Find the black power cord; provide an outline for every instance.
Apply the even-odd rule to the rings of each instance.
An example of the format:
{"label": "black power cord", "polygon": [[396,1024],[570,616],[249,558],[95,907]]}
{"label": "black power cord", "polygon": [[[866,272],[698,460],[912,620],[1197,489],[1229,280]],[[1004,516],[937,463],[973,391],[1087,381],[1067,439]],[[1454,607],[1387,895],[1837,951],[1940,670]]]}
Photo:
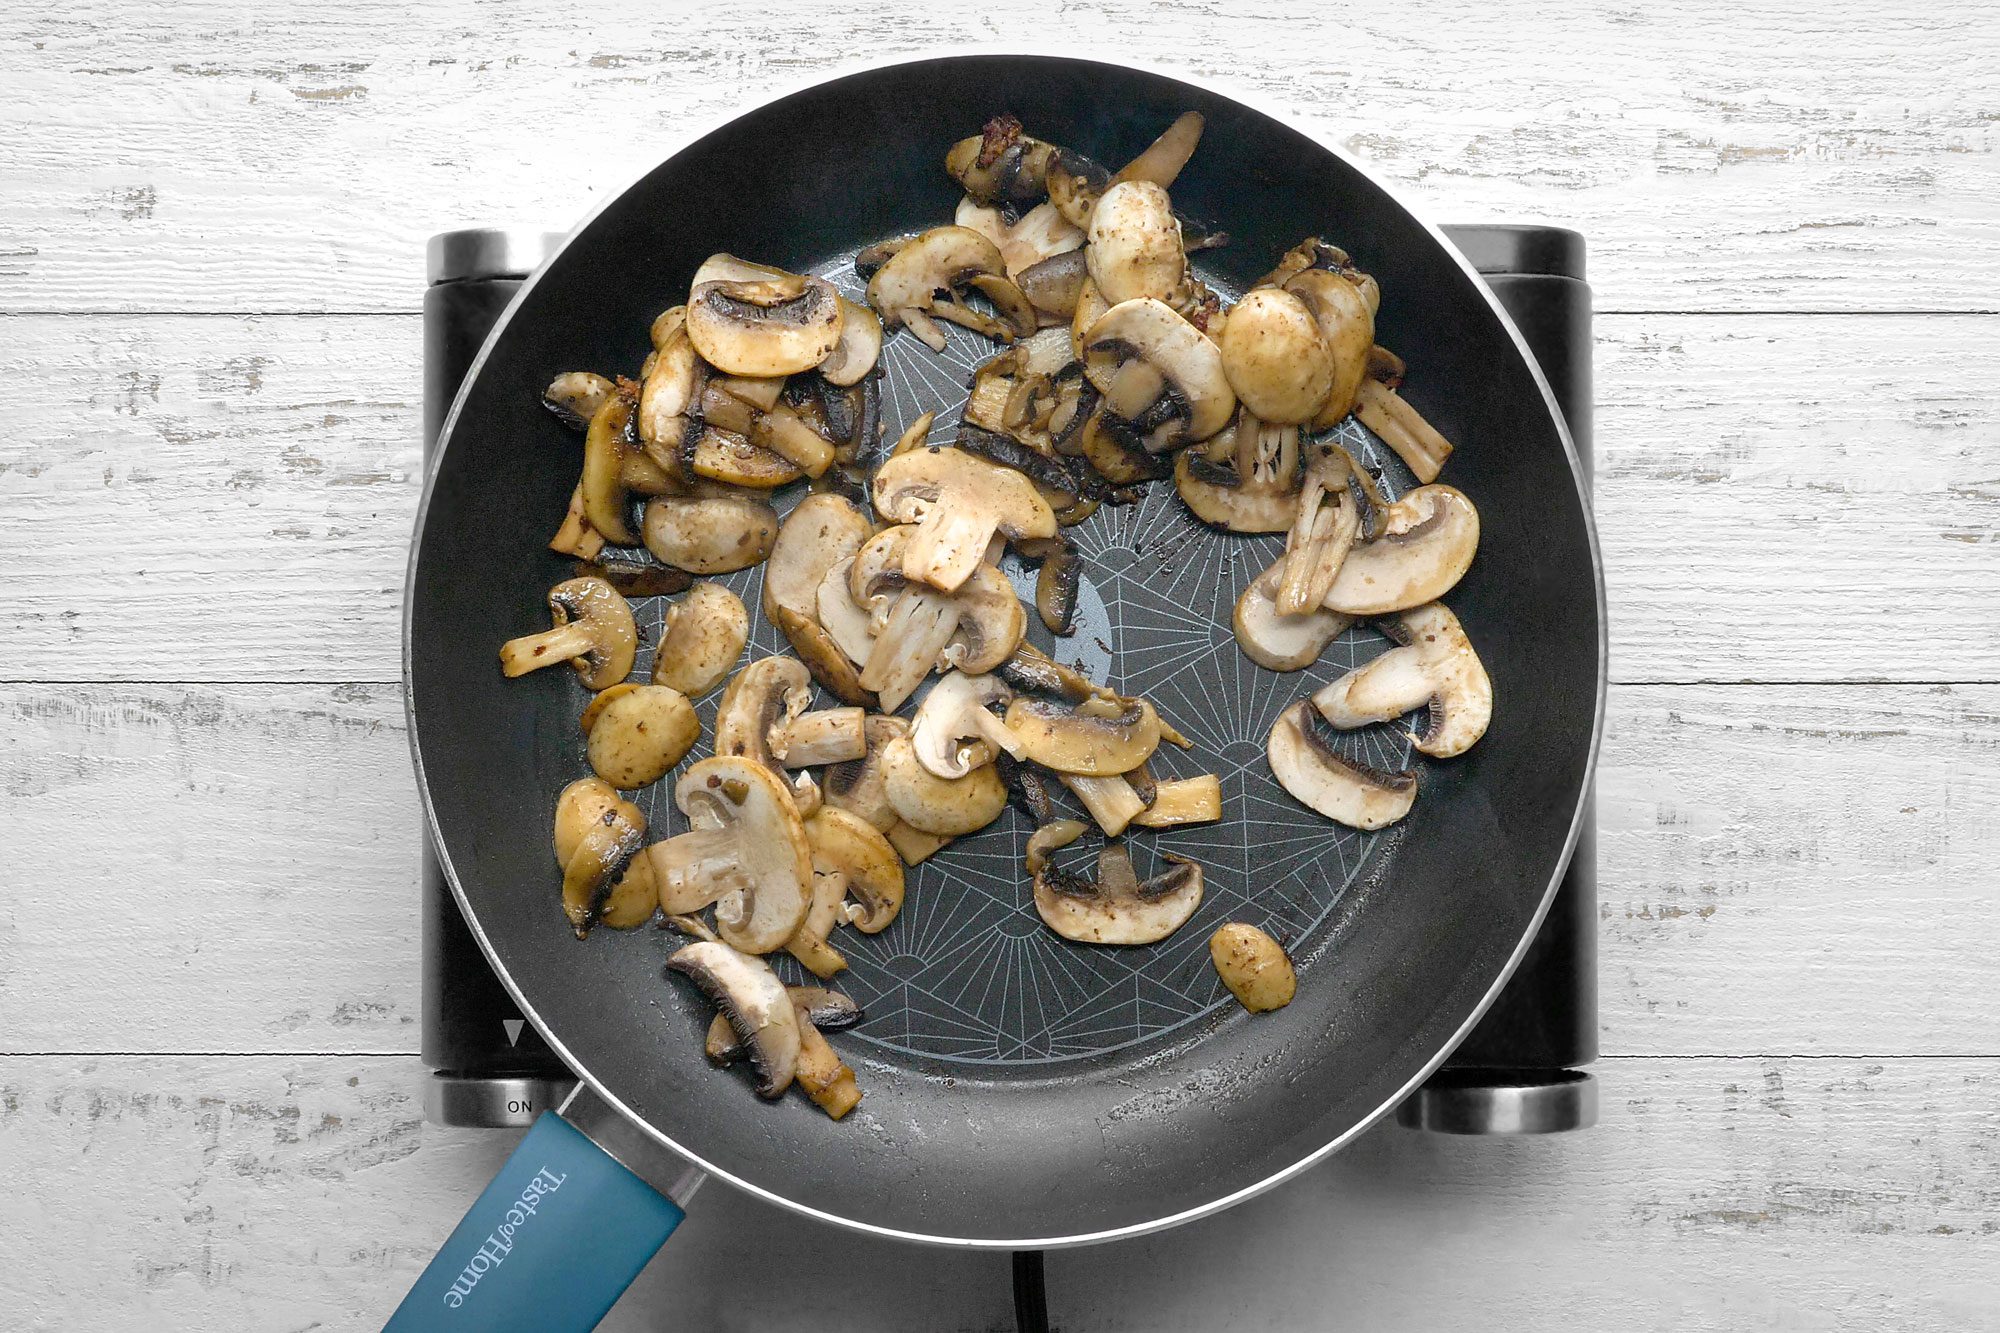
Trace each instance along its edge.
{"label": "black power cord", "polygon": [[1015,1313],[1017,1333],[1050,1333],[1044,1271],[1044,1254],[1040,1251],[1016,1251],[1012,1257],[1012,1267]]}

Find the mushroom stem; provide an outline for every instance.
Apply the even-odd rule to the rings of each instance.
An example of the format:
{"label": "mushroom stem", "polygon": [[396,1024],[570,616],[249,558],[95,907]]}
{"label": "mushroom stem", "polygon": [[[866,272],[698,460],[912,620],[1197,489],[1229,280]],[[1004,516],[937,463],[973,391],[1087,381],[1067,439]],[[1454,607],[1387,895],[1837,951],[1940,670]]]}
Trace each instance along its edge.
{"label": "mushroom stem", "polygon": [[1420,484],[1429,484],[1436,479],[1454,447],[1390,386],[1375,379],[1367,379],[1360,385],[1354,413],[1361,423],[1387,443],[1410,468]]}
{"label": "mushroom stem", "polygon": [[834,462],[834,447],[793,412],[780,406],[758,416],[751,431],[751,441],[781,455],[800,468],[808,477],[818,478]]}
{"label": "mushroom stem", "polygon": [[899,821],[885,831],[885,835],[905,865],[917,865],[953,841],[952,836],[929,833]]}
{"label": "mushroom stem", "polygon": [[581,482],[574,488],[563,522],[548,544],[551,550],[585,560],[596,560],[606,543],[603,536],[592,529],[584,515]]}
{"label": "mushroom stem", "polygon": [[786,768],[799,768],[862,759],[867,751],[864,727],[866,713],[862,707],[850,706],[807,712],[785,724],[774,739],[772,750]]}
{"label": "mushroom stem", "polygon": [[989,543],[996,537],[998,522],[993,510],[969,507],[963,509],[941,508],[926,516],[911,536],[904,551],[903,568],[906,577],[950,592],[963,584],[985,558]]}
{"label": "mushroom stem", "polygon": [[595,644],[596,634],[589,626],[581,622],[573,622],[536,634],[521,637],[505,642],[499,651],[503,675],[517,677],[542,668],[579,657],[591,651]]}
{"label": "mushroom stem", "polygon": [[829,979],[848,966],[843,956],[828,943],[828,937],[838,919],[840,908],[848,890],[848,881],[843,874],[815,873],[812,902],[803,921],[784,947],[803,966],[822,979]]}
{"label": "mushroom stem", "polygon": [[800,1037],[800,1046],[794,1075],[797,1085],[832,1119],[840,1120],[857,1105],[861,1096],[852,1070],[844,1064],[807,1015],[805,1006],[795,1003]]}
{"label": "mushroom stem", "polygon": [[1197,777],[1158,782],[1153,802],[1132,821],[1144,827],[1159,828],[1218,821],[1222,813],[1222,795],[1218,775],[1206,774]]}
{"label": "mushroom stem", "polygon": [[1124,776],[1090,777],[1064,773],[1057,776],[1075,794],[1107,836],[1114,837],[1122,833],[1130,823],[1146,809],[1132,785]]}
{"label": "mushroom stem", "polygon": [[1345,464],[1310,467],[1298,501],[1297,516],[1287,538],[1287,554],[1275,601],[1278,615],[1300,616],[1321,606],[1359,532],[1359,512],[1345,483]]}

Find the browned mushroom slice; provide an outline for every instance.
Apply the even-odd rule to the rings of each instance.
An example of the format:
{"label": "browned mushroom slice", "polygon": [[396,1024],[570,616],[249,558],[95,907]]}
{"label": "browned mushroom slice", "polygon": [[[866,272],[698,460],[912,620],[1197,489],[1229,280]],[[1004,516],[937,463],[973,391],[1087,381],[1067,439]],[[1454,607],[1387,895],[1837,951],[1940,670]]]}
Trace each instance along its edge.
{"label": "browned mushroom slice", "polygon": [[1331,429],[1353,410],[1363,384],[1374,336],[1373,308],[1369,300],[1372,288],[1360,284],[1360,278],[1313,267],[1287,280],[1283,289],[1301,301],[1310,312],[1331,357],[1331,375],[1328,392],[1311,422],[1315,429]]}
{"label": "browned mushroom slice", "polygon": [[852,1070],[846,1066],[804,1012],[804,1005],[795,1001],[801,1033],[801,1048],[795,1075],[795,1084],[834,1121],[840,1120],[856,1106],[862,1097]]}
{"label": "browned mushroom slice", "polygon": [[1115,304],[1085,333],[1081,359],[1090,382],[1102,393],[1107,410],[1134,423],[1148,452],[1162,452],[1211,437],[1227,425],[1236,408],[1236,397],[1228,382],[1217,345],[1166,303],[1148,297]]}
{"label": "browned mushroom slice", "polygon": [[1098,292],[1112,305],[1146,297],[1170,303],[1182,292],[1188,268],[1180,232],[1165,189],[1150,182],[1132,181],[1113,184],[1103,195],[1091,214],[1085,253],[1090,277]]}
{"label": "browned mushroom slice", "polygon": [[1480,524],[1477,510],[1463,493],[1440,483],[1414,489],[1381,512],[1379,530],[1373,538],[1352,548],[1323,602],[1328,609],[1351,615],[1385,615],[1435,601],[1455,586],[1472,562],[1478,546]]}
{"label": "browned mushroom slice", "polygon": [[789,607],[802,616],[817,619],[818,589],[832,566],[855,554],[872,533],[868,519],[855,504],[840,495],[817,494],[804,497],[783,522],[771,549],[764,574],[762,605],[766,616],[775,620],[779,606]]}
{"label": "browned mushroom slice", "polygon": [[787,375],[814,368],[824,361],[840,342],[843,317],[837,292],[823,279],[785,273],[780,276],[698,283],[691,294],[686,319],[687,335],[704,360],[725,374],[764,377]]}
{"label": "browned mushroom slice", "polygon": [[1023,202],[1041,197],[1047,190],[1047,172],[1059,149],[1026,134],[1019,119],[1007,112],[988,120],[981,133],[955,142],[945,156],[946,171],[974,198],[983,202],[1002,201]]}
{"label": "browned mushroom slice", "polygon": [[584,515],[581,482],[574,489],[562,523],[548,544],[550,550],[586,561],[595,561],[606,545],[603,536],[592,529]]}
{"label": "browned mushroom slice", "polygon": [[882,769],[885,795],[900,821],[919,831],[946,836],[959,836],[979,830],[997,818],[1005,808],[1007,797],[1006,787],[990,764],[972,769],[964,778],[942,779],[927,771],[918,761],[909,738],[890,739],[882,753]]}
{"label": "browned mushroom slice", "polygon": [[711,426],[704,426],[683,448],[686,471],[708,480],[759,490],[770,490],[798,479],[804,473],[795,463],[779,454],[740,435]]}
{"label": "browned mushroom slice", "polygon": [[632,531],[627,515],[627,493],[622,479],[626,453],[623,440],[633,408],[631,402],[621,394],[613,394],[596,413],[586,433],[580,494],[584,518],[608,543],[627,547],[639,544],[638,536]]}
{"label": "browned mushroom slice", "polygon": [[[558,867],[564,871],[564,912],[580,935],[597,923],[617,929],[632,929],[653,917],[659,903],[648,865],[636,855],[626,856],[621,868],[619,857],[637,846],[647,822],[637,807],[623,800],[610,784],[594,776],[570,783],[558,797],[553,824],[553,849]],[[570,871],[574,864],[578,870],[573,881]]]}
{"label": "browned mushroom slice", "polygon": [[680,691],[664,685],[649,684],[632,688],[606,704],[587,731],[587,759],[597,775],[621,790],[634,790],[655,782],[679,763],[700,736],[700,724],[692,706]]}
{"label": "browned mushroom slice", "polygon": [[1044,261],[1081,250],[1085,243],[1085,232],[1069,223],[1052,204],[1045,202],[1011,220],[997,207],[983,204],[969,196],[960,202],[954,218],[955,224],[977,232],[992,242],[1000,252],[1008,277],[1018,284],[1027,270]]}
{"label": "browned mushroom slice", "polygon": [[1343,730],[1390,720],[1422,707],[1426,717],[1415,738],[1419,751],[1443,759],[1463,753],[1483,736],[1492,715],[1492,681],[1455,615],[1441,604],[1432,603],[1404,613],[1382,627],[1400,645],[1315,692],[1312,702],[1328,723]]}
{"label": "browned mushroom slice", "polygon": [[1093,777],[1107,777],[1131,772],[1155,751],[1162,736],[1156,711],[1144,700],[1111,701],[1093,697],[1071,708],[1044,699],[1015,699],[1006,712],[1005,727],[1018,743],[1023,757],[1057,772]]}
{"label": "browned mushroom slice", "polygon": [[1281,289],[1252,289],[1231,311],[1220,341],[1223,371],[1245,409],[1268,423],[1299,425],[1313,421],[1333,388],[1334,355],[1305,301]]}
{"label": "browned mushroom slice", "polygon": [[762,959],[743,954],[723,943],[703,941],[685,946],[668,959],[667,968],[689,978],[717,1007],[730,1024],[742,1049],[748,1053],[758,1076],[757,1092],[765,1098],[779,1098],[794,1080],[800,1051],[801,1028],[794,1004],[784,985]]}
{"label": "browned mushroom slice", "polygon": [[1284,616],[1305,615],[1322,605],[1361,528],[1361,510],[1349,487],[1349,468],[1345,451],[1314,448],[1307,466],[1292,525],[1287,535],[1285,556],[1274,600],[1276,612]]}
{"label": "browned mushroom slice", "polygon": [[[1032,332],[1038,320],[1026,298],[1006,277],[1006,265],[997,246],[982,234],[960,226],[944,226],[927,231],[889,257],[869,280],[867,298],[887,328],[907,328],[935,351],[943,352],[946,338],[933,317],[955,322],[989,337],[1005,340]],[[1009,322],[993,319],[964,304],[961,293],[976,289],[1002,308]]]}
{"label": "browned mushroom slice", "polygon": [[1214,774],[1205,774],[1196,777],[1159,782],[1146,809],[1133,818],[1133,822],[1144,827],[1163,828],[1218,821],[1222,815],[1222,796],[1219,778]]}
{"label": "browned mushroom slice", "polygon": [[1240,414],[1232,430],[1218,436],[1209,453],[1186,449],[1175,458],[1175,487],[1192,514],[1204,523],[1242,533],[1286,532],[1297,516],[1296,498],[1299,486],[1298,428],[1266,423],[1246,412]]}
{"label": "browned mushroom slice", "polygon": [[913,450],[887,460],[876,473],[873,485],[876,510],[887,520],[917,525],[904,548],[903,572],[907,578],[949,592],[958,588],[986,557],[988,545],[997,532],[1012,540],[1055,537],[1057,528],[1053,512],[1026,477],[958,449]]}
{"label": "browned mushroom slice", "polygon": [[566,372],[555,377],[542,396],[543,405],[567,426],[578,431],[585,431],[597,412],[616,392],[616,385],[604,376],[588,372]]}
{"label": "browned mushroom slice", "polygon": [[603,580],[628,599],[675,594],[686,590],[695,582],[687,572],[676,568],[654,564],[640,564],[623,561],[602,561],[582,559],[572,567],[577,577],[595,577]]}
{"label": "browned mushroom slice", "polygon": [[693,699],[705,695],[722,682],[741,655],[749,634],[748,612],[736,595],[721,584],[705,582],[694,585],[685,596],[667,608],[663,632],[654,659],[652,681],[672,687]]}
{"label": "browned mushroom slice", "polygon": [[[823,1032],[843,1030],[859,1023],[865,1015],[862,1008],[849,996],[818,985],[793,985],[786,988],[801,1016]],[[703,1051],[713,1063],[725,1066],[743,1058],[744,1052],[727,1017],[719,1012],[707,1031]]]}
{"label": "browned mushroom slice", "polygon": [[846,959],[828,940],[832,930],[838,925],[846,891],[845,881],[838,875],[820,873],[816,871],[812,880],[811,900],[804,918],[784,947],[802,966],[821,979],[830,979],[848,967]]}
{"label": "browned mushroom slice", "polygon": [[1138,879],[1124,845],[1112,842],[1101,851],[1096,880],[1046,864],[1034,874],[1033,891],[1038,913],[1055,932],[1075,942],[1111,945],[1152,944],[1169,936],[1192,916],[1203,897],[1204,875],[1198,863],[1168,855],[1169,868],[1144,882]]}
{"label": "browned mushroom slice", "polygon": [[511,678],[569,660],[586,687],[598,691],[620,682],[629,674],[636,656],[637,632],[628,603],[604,581],[590,577],[565,581],[551,590],[548,598],[554,629],[508,641],[499,651],[503,673]]}
{"label": "browned mushroom slice", "polygon": [[1012,690],[997,676],[950,671],[933,688],[918,709],[910,734],[916,757],[923,767],[939,778],[954,779],[966,776],[973,769],[992,762],[996,753],[1018,751],[1021,743],[989,709],[1012,699]]}
{"label": "browned mushroom slice", "polygon": [[778,606],[772,618],[817,682],[844,703],[872,710],[880,707],[877,696],[861,684],[859,669],[824,626],[787,606]]}
{"label": "browned mushroom slice", "polygon": [[1063,784],[1074,794],[1106,835],[1114,837],[1122,833],[1147,808],[1130,781],[1122,774],[1099,777],[1084,776],[1064,773],[1058,775]]}
{"label": "browned mushroom slice", "polygon": [[1316,812],[1345,825],[1366,830],[1378,829],[1403,818],[1413,805],[1419,787],[1415,771],[1383,771],[1340,754],[1318,731],[1317,717],[1308,701],[1302,700],[1285,709],[1271,733],[1266,751],[1274,776],[1290,794]]}
{"label": "browned mushroom slice", "polygon": [[1280,944],[1262,929],[1243,923],[1231,922],[1219,927],[1208,942],[1212,961],[1219,977],[1249,1013],[1269,1012],[1284,1007],[1295,997],[1296,975],[1292,962]]}
{"label": "browned mushroom slice", "polygon": [[763,560],[771,550],[779,528],[776,512],[767,502],[738,493],[715,493],[652,498],[646,505],[642,529],[646,548],[661,562],[699,574],[719,574],[746,568]]}
{"label": "browned mushroom slice", "polygon": [[747,953],[766,953],[780,947],[794,934],[809,905],[812,873],[809,844],[789,790],[767,768],[745,756],[715,755],[692,763],[676,784],[675,802],[690,823],[690,830],[645,849],[663,909],[671,915],[714,903],[720,939]]}
{"label": "browned mushroom slice", "polygon": [[903,868],[891,844],[873,824],[855,813],[834,807],[824,807],[806,823],[816,876],[833,879],[840,884],[842,893],[854,900],[835,920],[852,925],[863,933],[874,934],[886,929],[901,911],[905,890]]}
{"label": "browned mushroom slice", "polygon": [[1300,615],[1283,615],[1277,610],[1275,597],[1287,560],[1283,556],[1254,580],[1236,602],[1232,626],[1241,649],[1253,662],[1270,670],[1285,672],[1299,670],[1317,661],[1326,646],[1351,625],[1354,618],[1319,608]]}

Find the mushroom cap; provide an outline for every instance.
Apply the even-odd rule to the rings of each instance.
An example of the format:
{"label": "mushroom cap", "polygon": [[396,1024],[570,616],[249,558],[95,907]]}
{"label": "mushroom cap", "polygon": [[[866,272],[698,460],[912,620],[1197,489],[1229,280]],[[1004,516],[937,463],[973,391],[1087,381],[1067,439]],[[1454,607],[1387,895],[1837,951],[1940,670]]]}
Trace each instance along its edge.
{"label": "mushroom cap", "polygon": [[864,758],[829,766],[824,775],[824,798],[826,806],[854,813],[879,831],[887,832],[899,820],[885,790],[882,766],[883,754],[890,741],[908,737],[911,728],[905,719],[889,715],[871,715],[864,721],[864,735],[868,749]]}
{"label": "mushroom cap", "polygon": [[1406,816],[1419,790],[1415,771],[1385,772],[1350,759],[1331,748],[1317,732],[1310,703],[1301,699],[1282,712],[1269,737],[1267,753],[1272,772],[1287,792],[1318,813],[1348,826],[1366,830],[1379,829]]}
{"label": "mushroom cap", "polygon": [[1053,537],[1059,529],[1052,509],[1027,476],[958,448],[919,448],[884,461],[873,478],[873,498],[878,514],[899,524],[922,523],[934,515],[969,509],[991,514],[996,530],[1015,540]]}
{"label": "mushroom cap", "polygon": [[999,816],[1008,801],[1006,787],[991,764],[975,768],[962,778],[941,779],[924,768],[915,755],[911,740],[907,736],[890,739],[883,748],[881,760],[885,795],[900,821],[922,832],[951,836],[968,834],[986,826]]}
{"label": "mushroom cap", "polygon": [[762,500],[735,494],[655,497],[646,503],[641,532],[647,549],[662,562],[697,574],[721,574],[749,567],[767,558],[780,528],[775,510]]}
{"label": "mushroom cap", "polygon": [[840,298],[831,284],[820,278],[786,274],[780,276],[715,280],[697,284],[691,292],[685,326],[688,337],[705,361],[725,374],[764,377],[787,375],[811,369],[822,363],[840,342],[843,320]]}
{"label": "mushroom cap", "polygon": [[672,687],[693,699],[705,695],[722,682],[741,655],[749,635],[749,613],[735,593],[718,583],[702,582],[695,584],[666,609],[664,629],[655,654],[652,675],[653,683]]}
{"label": "mushroom cap", "polygon": [[878,362],[884,335],[883,325],[873,311],[841,297],[839,303],[842,320],[840,336],[834,348],[818,366],[819,373],[828,383],[842,387],[853,385],[869,374]]}
{"label": "mushroom cap", "polygon": [[716,905],[717,931],[723,941],[747,953],[765,953],[782,946],[801,922],[809,902],[811,882],[810,848],[790,792],[768,768],[745,756],[717,755],[694,762],[683,774],[676,787],[676,804],[695,829],[728,833],[739,875]]}
{"label": "mushroom cap", "polygon": [[1150,181],[1132,180],[1115,183],[1102,194],[1090,216],[1086,254],[1091,281],[1110,304],[1144,298],[1168,301],[1180,291],[1188,273],[1180,226],[1173,213],[1167,190]]}
{"label": "mushroom cap", "polygon": [[758,1077],[757,1092],[766,1099],[781,1096],[794,1080],[801,1044],[801,1032],[793,1000],[781,981],[762,958],[750,957],[724,943],[703,940],[683,947],[668,959],[667,968],[688,977],[714,1003],[733,1028],[741,1048],[748,1053]]}
{"label": "mushroom cap", "polygon": [[1222,365],[1229,384],[1242,404],[1261,420],[1286,424],[1301,424],[1314,420],[1332,388],[1335,367],[1333,352],[1303,300],[1281,289],[1261,288],[1250,291],[1232,310],[1220,338]]}
{"label": "mushroom cap", "polygon": [[867,299],[889,328],[900,327],[907,311],[932,309],[936,292],[959,289],[977,274],[1005,277],[1006,265],[998,247],[988,238],[968,228],[952,225],[929,229],[894,253],[868,282]]}
{"label": "mushroom cap", "polygon": [[1296,975],[1292,962],[1281,945],[1266,932],[1247,923],[1229,922],[1218,928],[1209,940],[1209,952],[1217,974],[1236,998],[1252,1013],[1267,1012],[1286,1006],[1296,994]]}
{"label": "mushroom cap", "polygon": [[939,657],[940,664],[974,676],[992,671],[1011,656],[1025,634],[1026,615],[1012,584],[996,565],[982,562],[952,596],[959,608],[957,627]]}
{"label": "mushroom cap", "polygon": [[581,624],[591,632],[593,648],[585,654],[572,659],[570,663],[588,689],[601,690],[624,680],[631,672],[637,653],[637,631],[628,602],[601,578],[581,577],[558,584],[549,593],[548,600],[555,625]]}
{"label": "mushroom cap", "polygon": [[1236,396],[1229,384],[1217,345],[1165,303],[1150,297],[1116,303],[1091,325],[1083,340],[1082,357],[1086,376],[1100,392],[1109,394],[1113,378],[1128,359],[1139,358],[1160,375],[1187,415],[1185,432],[1158,445],[1149,437],[1148,448],[1156,449],[1209,438],[1226,426],[1236,407]]}
{"label": "mushroom cap", "polygon": [[1369,354],[1374,342],[1374,314],[1363,288],[1338,273],[1312,267],[1286,280],[1284,290],[1299,300],[1308,311],[1321,334],[1332,362],[1328,391],[1311,422],[1315,429],[1330,429],[1352,411],[1367,368]]}
{"label": "mushroom cap", "polygon": [[872,525],[852,501],[841,495],[825,492],[805,496],[784,520],[771,547],[764,572],[762,604],[766,617],[775,619],[777,607],[786,605],[804,616],[816,618],[819,587],[831,566],[854,554],[871,534]]}
{"label": "mushroom cap", "polygon": [[937,777],[947,779],[963,778],[974,768],[992,762],[995,750],[974,713],[985,713],[989,705],[1011,701],[1013,689],[997,676],[951,671],[941,678],[919,706],[910,733],[915,755],[924,768]]}
{"label": "mushroom cap", "polygon": [[905,894],[904,868],[892,845],[871,822],[845,809],[823,806],[805,825],[816,875],[840,875],[846,880],[846,891],[864,909],[849,919],[863,933],[875,934],[886,928],[899,913]]}
{"label": "mushroom cap", "polygon": [[1023,757],[1057,772],[1089,777],[1109,777],[1133,771],[1157,749],[1161,736],[1160,720],[1150,703],[1137,699],[1116,702],[1092,698],[1073,708],[1045,699],[1018,698],[1008,707],[1004,725],[1021,746]]}
{"label": "mushroom cap", "polygon": [[1312,702],[1328,723],[1343,730],[1389,720],[1418,708],[1427,709],[1427,720],[1415,739],[1418,750],[1433,757],[1448,758],[1462,753],[1483,736],[1491,718],[1492,688],[1490,678],[1454,613],[1434,602],[1403,613],[1383,627],[1400,645],[1328,684],[1313,695]]}
{"label": "mushroom cap", "polygon": [[1287,672],[1302,669],[1317,661],[1326,646],[1354,622],[1350,617],[1321,608],[1302,615],[1279,614],[1274,598],[1286,559],[1282,555],[1276,563],[1253,580],[1236,602],[1232,623],[1235,635],[1243,653],[1258,665],[1274,671]]}
{"label": "mushroom cap", "polygon": [[1046,863],[1033,874],[1033,895],[1038,914],[1060,936],[1081,943],[1116,945],[1151,944],[1169,936],[1192,916],[1204,896],[1204,873],[1196,862],[1168,855],[1169,868],[1148,880],[1138,881],[1124,846],[1112,842],[1101,851],[1096,881]]}
{"label": "mushroom cap", "polygon": [[700,736],[700,723],[693,707],[679,690],[663,685],[650,684],[634,687],[606,705],[589,730],[586,746],[589,763],[597,775],[621,790],[635,790],[655,782],[680,762]]}
{"label": "mushroom cap", "polygon": [[1415,488],[1382,511],[1378,535],[1350,550],[1323,602],[1328,609],[1356,616],[1390,614],[1436,600],[1455,586],[1472,562],[1478,546],[1480,524],[1477,510],[1461,491],[1436,483]]}

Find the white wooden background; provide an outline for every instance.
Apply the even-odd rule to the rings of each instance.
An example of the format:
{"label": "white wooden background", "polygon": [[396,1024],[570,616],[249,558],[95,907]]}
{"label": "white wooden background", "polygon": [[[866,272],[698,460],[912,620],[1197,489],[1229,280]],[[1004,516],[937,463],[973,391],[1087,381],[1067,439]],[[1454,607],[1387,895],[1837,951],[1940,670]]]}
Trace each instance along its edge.
{"label": "white wooden background", "polygon": [[[434,229],[492,219],[565,225],[713,118],[784,83],[846,63],[961,43],[1031,43],[1143,59],[1261,97],[1364,158],[1439,220],[1550,219],[1588,232],[1599,305],[1599,508],[1611,581],[1615,683],[1602,775],[1603,1127],[1546,1142],[1458,1142],[1383,1130],[1299,1181],[1221,1218],[1136,1243],[1050,1257],[1056,1322],[1073,1330],[2000,1328],[2000,560],[2000,10],[1980,0],[1565,4],[1268,0],[1241,14],[1213,0],[1124,7],[1099,0],[612,7],[424,0],[309,6],[3,0],[0,19],[0,831],[0,1323],[11,1329],[373,1329],[508,1146],[506,1134],[436,1130],[420,1120],[413,898],[418,826],[396,683],[398,593],[417,484],[421,243]],[[1010,1326],[1002,1259],[908,1251],[819,1230],[715,1187],[607,1325],[614,1328],[983,1330]],[[797,1259],[748,1296],[726,1282],[751,1234]]]}

